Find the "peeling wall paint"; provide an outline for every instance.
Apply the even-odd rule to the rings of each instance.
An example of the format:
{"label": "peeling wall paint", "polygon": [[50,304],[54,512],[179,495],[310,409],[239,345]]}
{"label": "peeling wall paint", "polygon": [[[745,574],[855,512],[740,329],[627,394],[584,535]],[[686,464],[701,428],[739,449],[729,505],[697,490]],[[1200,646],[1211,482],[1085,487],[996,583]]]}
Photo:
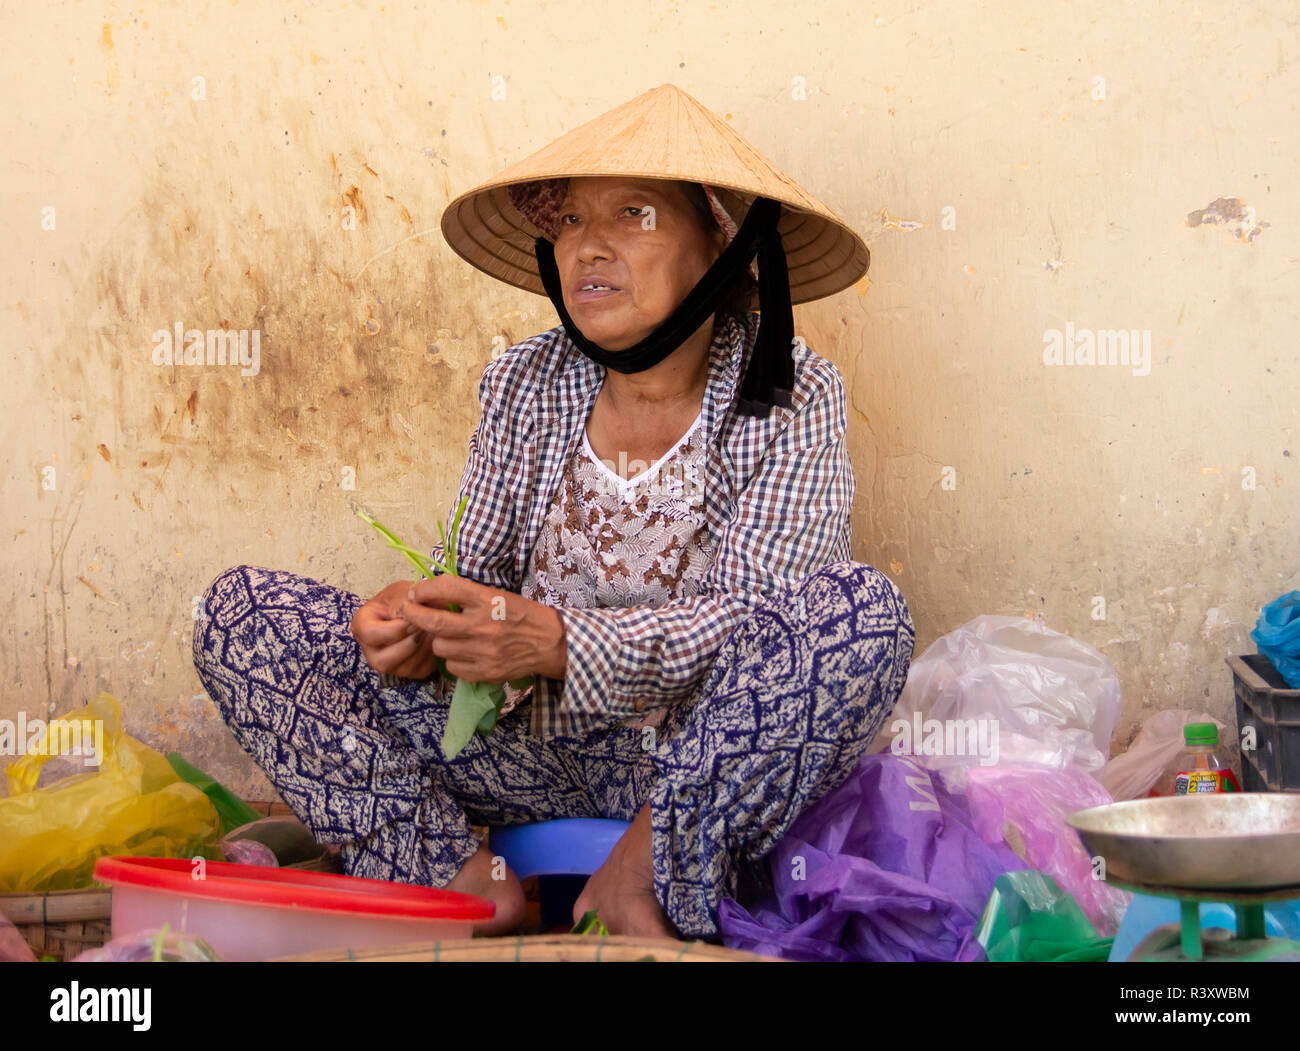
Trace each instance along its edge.
{"label": "peeling wall paint", "polygon": [[[1300,585],[1298,434],[1296,133],[1298,29],[1259,11],[1200,22],[1175,5],[1140,12],[1117,0],[1050,14],[1025,0],[997,9],[887,2],[868,18],[850,3],[664,9],[621,48],[572,0],[544,5],[453,2],[423,10],[240,5],[200,12],[55,3],[10,13],[24,64],[7,68],[3,300],[4,570],[11,610],[0,629],[4,681],[0,717],[74,709],[103,687],[122,699],[129,730],[160,749],[176,749],[250,797],[270,791],[202,694],[188,655],[196,600],[219,570],[242,561],[294,570],[364,594],[379,589],[399,568],[351,517],[357,501],[426,546],[448,513],[478,411],[477,380],[501,339],[511,344],[556,323],[548,303],[474,273],[442,243],[437,218],[453,196],[574,126],[656,84],[671,80],[711,107],[861,231],[873,250],[871,275],[832,299],[796,309],[797,330],[845,376],[856,478],[855,557],[886,569],[903,588],[918,627],[918,649],[980,613],[1028,614],[1100,648],[1120,671],[1126,700],[1115,746],[1152,710],[1204,708],[1233,725],[1225,654],[1254,651],[1247,636],[1261,604]],[[1066,330],[1150,332],[1151,371],[1044,366],[1043,333]],[[153,363],[154,333],[176,326],[203,334],[260,333],[260,368]]]}
{"label": "peeling wall paint", "polygon": [[1193,227],[1208,224],[1221,224],[1233,229],[1236,237],[1247,244],[1253,244],[1257,236],[1271,225],[1268,221],[1258,220],[1254,208],[1237,197],[1220,197],[1204,208],[1189,213],[1186,219],[1186,226]]}

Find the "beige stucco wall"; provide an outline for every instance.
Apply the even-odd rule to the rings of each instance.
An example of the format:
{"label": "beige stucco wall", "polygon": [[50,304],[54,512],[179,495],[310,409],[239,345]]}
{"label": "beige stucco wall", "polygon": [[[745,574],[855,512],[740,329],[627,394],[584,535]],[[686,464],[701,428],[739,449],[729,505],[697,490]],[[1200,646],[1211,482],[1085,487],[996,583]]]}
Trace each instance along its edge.
{"label": "beige stucco wall", "polygon": [[[1254,651],[1247,637],[1261,603],[1300,585],[1298,283],[1297,27],[1264,8],[1227,3],[944,3],[672,4],[506,3],[5,4],[5,5],[1,362],[5,616],[0,623],[0,718],[68,711],[105,688],[122,699],[131,731],[160,749],[178,749],[246,795],[269,791],[205,698],[189,659],[193,604],[217,571],[242,561],[293,569],[366,594],[400,575],[400,565],[350,513],[358,502],[426,545],[451,501],[477,415],[476,382],[498,336],[511,343],[556,323],[548,302],[492,282],[456,259],[436,230],[449,198],[581,122],[659,83],[673,82],[709,106],[857,227],[873,249],[869,281],[795,313],[809,345],[838,365],[851,392],[850,435],[858,485],[854,556],[888,570],[910,600],[919,648],[979,613],[1029,613],[1100,648],[1121,672],[1126,703],[1117,745],[1146,712],[1169,706],[1206,708],[1233,724],[1224,654]],[[260,370],[154,366],[152,333],[175,326],[261,330]],[[1150,368],[1044,366],[1044,332],[1066,328],[1150,330]],[[1236,196],[1250,224],[1188,223],[1192,214]]]}

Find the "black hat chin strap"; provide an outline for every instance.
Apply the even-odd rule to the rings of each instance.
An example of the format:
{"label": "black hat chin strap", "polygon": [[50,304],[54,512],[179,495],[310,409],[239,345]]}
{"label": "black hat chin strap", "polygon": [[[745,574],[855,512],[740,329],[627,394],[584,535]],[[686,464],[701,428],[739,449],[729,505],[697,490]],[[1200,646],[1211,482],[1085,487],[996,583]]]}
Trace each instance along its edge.
{"label": "black hat chin strap", "polygon": [[757,197],[734,238],[678,306],[649,336],[624,351],[609,351],[586,338],[573,321],[564,305],[563,292],[551,242],[543,237],[535,240],[535,251],[544,287],[570,339],[586,357],[609,369],[626,374],[642,372],[658,364],[681,346],[718,308],[731,286],[757,255],[760,322],[755,345],[741,385],[737,413],[765,419],[775,405],[791,408],[794,380],[792,307],[784,248],[777,227],[781,206],[776,200]]}

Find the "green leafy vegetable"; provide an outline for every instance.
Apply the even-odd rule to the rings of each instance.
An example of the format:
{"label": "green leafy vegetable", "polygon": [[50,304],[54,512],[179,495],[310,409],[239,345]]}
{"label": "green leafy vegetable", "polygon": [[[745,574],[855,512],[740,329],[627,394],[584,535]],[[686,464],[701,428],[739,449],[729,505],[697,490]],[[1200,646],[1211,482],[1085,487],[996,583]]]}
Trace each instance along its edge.
{"label": "green leafy vegetable", "polygon": [[[500,684],[474,683],[457,678],[441,747],[444,755],[449,760],[460,753],[475,733],[485,736],[492,734],[506,699],[504,688]],[[402,542],[395,534],[369,515],[359,511],[357,515],[383,535],[391,547],[403,554],[424,578],[431,579],[438,573],[458,576],[456,560],[458,535],[461,518],[469,499],[467,495],[462,499],[453,516],[449,532],[445,531],[441,519],[437,523],[443,546],[444,562],[438,562],[424,555]],[[523,689],[532,683],[531,676],[509,681],[512,688]],[[440,656],[436,665],[444,678],[451,679],[443,660]],[[455,603],[447,603],[451,612],[461,612]]]}
{"label": "green leafy vegetable", "polygon": [[170,927],[170,923],[166,922],[159,931],[153,943],[152,956],[152,962],[161,962],[163,957],[163,945]]}
{"label": "green leafy vegetable", "polygon": [[609,930],[599,918],[596,909],[587,911],[569,933],[581,935],[590,934],[609,935]]}
{"label": "green leafy vegetable", "polygon": [[[476,731],[485,736],[494,728],[497,715],[505,699],[505,693],[500,685],[469,682],[460,678],[456,683],[442,743],[443,754],[450,760],[465,747]],[[488,728],[484,729],[484,720],[490,718]]]}

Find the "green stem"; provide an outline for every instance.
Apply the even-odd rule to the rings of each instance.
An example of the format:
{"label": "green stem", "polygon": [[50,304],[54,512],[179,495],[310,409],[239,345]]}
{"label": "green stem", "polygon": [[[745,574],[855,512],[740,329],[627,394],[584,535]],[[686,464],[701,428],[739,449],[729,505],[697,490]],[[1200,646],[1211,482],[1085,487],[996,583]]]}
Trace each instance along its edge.
{"label": "green stem", "polygon": [[462,515],[469,498],[467,493],[462,499],[454,514],[450,529],[450,551],[447,557],[447,561],[450,566],[452,575],[458,575],[457,558],[457,548],[459,536],[459,528]]}
{"label": "green stem", "polygon": [[444,563],[437,562],[404,544],[395,544],[390,542],[389,546],[400,552],[410,561],[423,571],[425,576],[431,578],[435,575],[428,567],[432,567],[445,574],[450,572]]}
{"label": "green stem", "polygon": [[401,542],[392,532],[372,517],[358,510],[357,514],[362,520],[366,522],[377,530],[391,542],[400,544]]}
{"label": "green stem", "polygon": [[153,942],[152,958],[153,962],[161,962],[163,954],[163,945],[170,927],[170,923],[166,922],[160,929]]}
{"label": "green stem", "polygon": [[[435,576],[434,569],[446,575],[458,575],[455,562],[455,545],[461,516],[469,498],[467,494],[462,500],[454,515],[450,533],[445,532],[442,521],[438,520],[438,529],[443,541],[444,562],[438,562],[405,544],[392,531],[364,512],[358,511],[357,515],[383,535],[388,540],[388,546],[398,551],[428,580]],[[439,671],[448,679],[444,662],[438,658]],[[458,613],[462,611],[456,603],[448,603],[448,610]]]}
{"label": "green stem", "polygon": [[444,573],[449,573],[447,566],[430,558],[411,548],[399,539],[392,531],[370,516],[359,511],[358,516],[382,534],[388,541],[388,545],[402,554],[426,578],[431,578],[435,575],[430,566]]}

